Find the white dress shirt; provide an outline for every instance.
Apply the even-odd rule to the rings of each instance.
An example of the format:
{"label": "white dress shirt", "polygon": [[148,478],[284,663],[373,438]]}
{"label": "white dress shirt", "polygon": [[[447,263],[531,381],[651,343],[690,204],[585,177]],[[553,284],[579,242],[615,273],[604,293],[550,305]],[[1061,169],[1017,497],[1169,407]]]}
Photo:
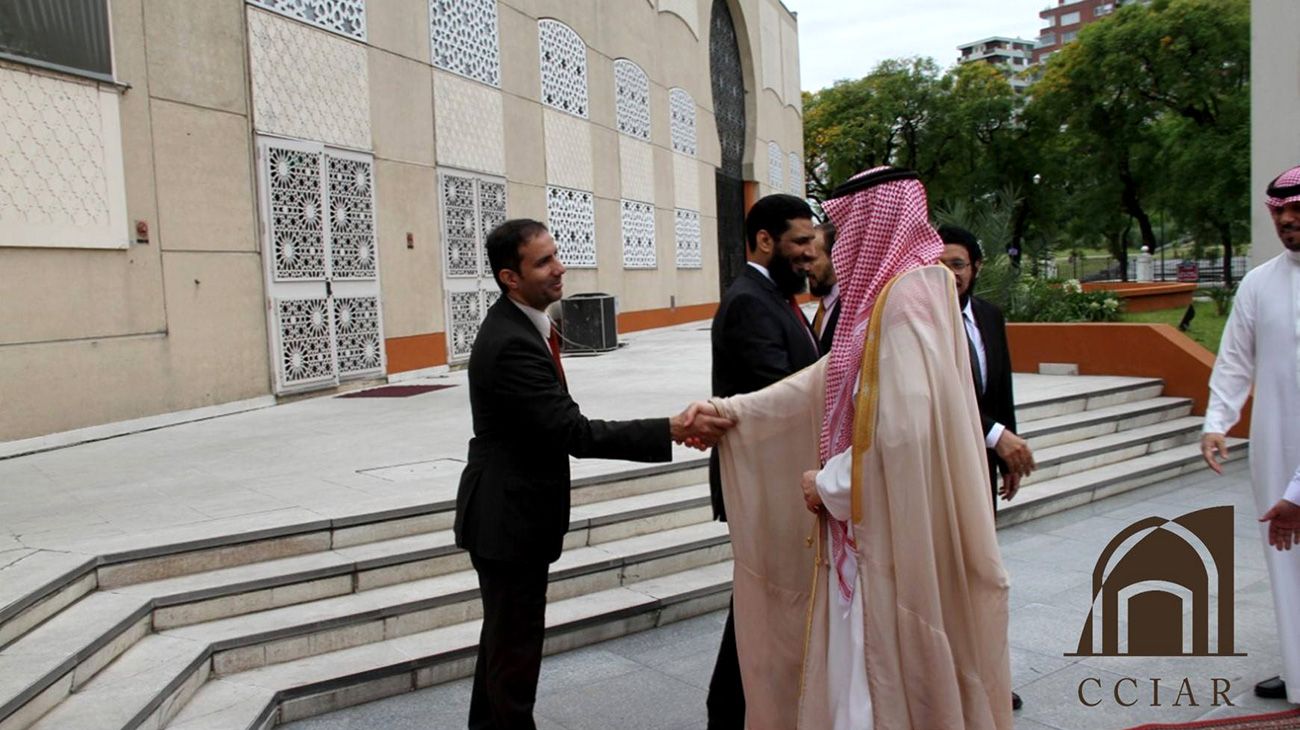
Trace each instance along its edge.
{"label": "white dress shirt", "polygon": [[[988,386],[988,377],[986,352],[982,337],[974,318],[972,305],[969,298],[961,313],[968,337],[973,344],[977,357],[981,381],[986,391]],[[994,449],[1006,427],[999,423],[994,423],[986,436],[985,441],[987,448]]]}
{"label": "white dress shirt", "polygon": [[550,337],[553,325],[549,315],[542,311],[521,303],[511,297],[510,302],[520,309],[529,319],[537,330],[544,343],[549,347]]}

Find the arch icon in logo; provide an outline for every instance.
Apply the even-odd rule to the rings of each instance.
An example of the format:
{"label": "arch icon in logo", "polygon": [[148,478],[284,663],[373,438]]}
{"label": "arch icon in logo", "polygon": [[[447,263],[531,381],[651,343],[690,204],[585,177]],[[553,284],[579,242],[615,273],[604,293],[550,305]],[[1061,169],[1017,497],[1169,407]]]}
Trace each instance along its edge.
{"label": "arch icon in logo", "polygon": [[1172,520],[1152,516],[1133,523],[1116,535],[1102,552],[1093,571],[1092,608],[1083,628],[1076,651],[1066,656],[1234,656],[1233,615],[1233,507],[1221,506],[1194,511]]}

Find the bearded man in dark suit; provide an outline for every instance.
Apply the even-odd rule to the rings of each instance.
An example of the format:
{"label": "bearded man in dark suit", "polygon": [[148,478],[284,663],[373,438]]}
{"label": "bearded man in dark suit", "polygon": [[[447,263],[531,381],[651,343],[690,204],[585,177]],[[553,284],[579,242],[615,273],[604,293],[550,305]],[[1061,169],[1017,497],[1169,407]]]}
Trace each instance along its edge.
{"label": "bearded man in dark suit", "polygon": [[478,577],[484,613],[469,715],[470,730],[535,729],[532,715],[540,666],[544,628],[548,565],[559,557],[570,519],[570,456],[669,462],[672,441],[699,447],[713,444],[729,424],[708,404],[698,403],[674,417],[610,422],[585,418],[569,394],[559,354],[559,337],[544,309],[562,296],[564,267],[558,259],[556,242],[541,222],[520,219],[507,221],[489,233],[486,244],[490,266],[503,294],[488,312],[475,339],[469,364],[469,388],[474,432],[458,491],[454,529],[457,545],[467,550]]}
{"label": "bearded man in dark suit", "polygon": [[[725,397],[759,390],[816,362],[820,355],[818,344],[794,297],[805,290],[807,275],[814,258],[813,245],[815,235],[812,210],[803,199],[778,193],[756,201],[745,220],[747,265],[723,295],[712,325],[712,373],[713,395]],[[707,700],[709,730],[740,730],[744,725],[745,702],[736,650],[733,616],[729,610]],[[710,461],[710,483],[715,518],[726,521],[716,450]]]}

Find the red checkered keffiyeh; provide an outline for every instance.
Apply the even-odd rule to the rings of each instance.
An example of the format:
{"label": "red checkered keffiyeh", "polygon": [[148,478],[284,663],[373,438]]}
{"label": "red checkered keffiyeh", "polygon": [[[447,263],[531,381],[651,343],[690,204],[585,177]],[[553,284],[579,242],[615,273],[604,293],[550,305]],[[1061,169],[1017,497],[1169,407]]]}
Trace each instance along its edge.
{"label": "red checkered keffiyeh", "polygon": [[1296,166],[1279,175],[1269,186],[1266,195],[1266,205],[1271,209],[1281,208],[1289,203],[1300,201],[1300,166]]}
{"label": "red checkered keffiyeh", "polygon": [[[926,193],[914,174],[886,167],[879,167],[857,174],[844,187],[852,189],[854,180],[868,185],[870,177],[883,177],[883,182],[829,199],[821,206],[839,232],[831,257],[840,289],[841,321],[835,332],[826,373],[826,406],[820,441],[821,462],[852,447],[855,384],[861,368],[867,329],[878,296],[891,279],[914,269],[938,263],[944,243],[929,222]],[[856,562],[852,534],[846,524],[830,518],[831,550],[843,603],[848,606],[856,580]]]}

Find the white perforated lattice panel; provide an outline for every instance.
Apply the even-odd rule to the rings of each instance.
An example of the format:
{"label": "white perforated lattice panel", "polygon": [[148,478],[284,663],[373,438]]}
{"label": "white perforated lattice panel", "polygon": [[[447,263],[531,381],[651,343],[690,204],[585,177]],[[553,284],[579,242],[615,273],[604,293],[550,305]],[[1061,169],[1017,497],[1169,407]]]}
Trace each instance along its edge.
{"label": "white perforated lattice panel", "polygon": [[791,151],[788,155],[788,174],[789,192],[794,195],[802,197],[804,194],[804,187],[803,164],[798,154]]}
{"label": "white perforated lattice panel", "polygon": [[302,386],[324,381],[332,383],[335,378],[331,331],[331,314],[328,300],[322,297],[307,299],[280,299],[276,301],[276,316],[280,346],[279,361],[281,385],[285,387]]}
{"label": "white perforated lattice panel", "polygon": [[621,201],[623,257],[624,269],[651,269],[656,268],[654,205],[625,199]]}
{"label": "white perforated lattice panel", "polygon": [[560,261],[567,267],[578,268],[593,268],[597,266],[595,239],[594,200],[591,192],[558,187],[547,187],[547,205],[549,228],[557,243]]}
{"label": "white perforated lattice panel", "polygon": [[768,143],[768,181],[770,186],[776,190],[779,191],[784,189],[784,176],[783,171],[785,163],[784,155],[779,144],[773,141]]}
{"label": "white perforated lattice panel", "polygon": [[699,211],[679,209],[675,209],[675,246],[676,250],[675,261],[677,269],[697,269],[702,268],[700,217]]}
{"label": "white perforated lattice panel", "polygon": [[333,299],[335,327],[337,342],[336,347],[340,378],[379,372],[381,368],[381,343],[378,297],[337,297]]}
{"label": "white perforated lattice panel", "polygon": [[451,351],[452,358],[461,359],[469,356],[472,350],[472,346],[485,311],[481,307],[481,296],[478,290],[459,292],[449,292],[448,296],[449,300]]}
{"label": "white perforated lattice panel", "polygon": [[331,274],[334,279],[376,279],[376,248],[373,205],[372,164],[369,160],[349,159],[327,156],[328,172],[328,201],[331,259]]}
{"label": "white perforated lattice panel", "polygon": [[340,34],[360,40],[366,40],[365,7],[365,0],[248,0],[250,3]]}
{"label": "white perforated lattice panel", "polygon": [[617,127],[620,132],[644,140],[650,140],[651,130],[648,77],[637,64],[627,59],[618,59],[614,62],[617,120]]}
{"label": "white perforated lattice panel", "polygon": [[479,252],[480,240],[477,228],[476,178],[444,174],[442,178],[441,192],[443,209],[443,240],[445,248],[445,275],[451,278],[480,276]]}
{"label": "white perforated lattice panel", "polygon": [[538,20],[541,69],[541,99],[544,104],[583,118],[588,118],[588,104],[586,54],[586,46],[580,36],[564,23],[549,19]]}
{"label": "white perforated lattice panel", "polygon": [[258,144],[259,181],[265,225],[269,295],[276,304],[269,314],[277,394],[333,385],[343,379],[382,374],[384,362],[374,211],[373,159],[366,155],[324,147],[320,144],[263,137]]}
{"label": "white perforated lattice panel", "polygon": [[298,149],[271,146],[264,157],[270,204],[269,228],[273,252],[272,269],[274,281],[323,280],[326,274],[323,194],[321,176],[322,154],[303,151]]}
{"label": "white perforated lattice panel", "polygon": [[313,140],[344,147],[367,149],[371,144],[368,72],[365,47],[270,14],[249,10],[248,30],[253,90],[254,124],[259,131],[300,139]]}
{"label": "white perforated lattice panel", "polygon": [[499,38],[496,0],[429,0],[431,31],[432,62],[436,66],[496,87],[500,87]]}
{"label": "white perforated lattice panel", "polygon": [[697,151],[696,122],[696,112],[694,100],[688,92],[679,88],[675,88],[670,91],[671,135],[673,150],[695,157]]}
{"label": "white perforated lattice panel", "polygon": [[447,319],[451,362],[459,362],[468,358],[482,318],[499,295],[499,290],[492,278],[484,244],[491,230],[506,220],[507,202],[507,187],[502,179],[444,170],[440,175],[440,191],[442,207],[442,238],[444,242],[444,288],[447,293]]}

